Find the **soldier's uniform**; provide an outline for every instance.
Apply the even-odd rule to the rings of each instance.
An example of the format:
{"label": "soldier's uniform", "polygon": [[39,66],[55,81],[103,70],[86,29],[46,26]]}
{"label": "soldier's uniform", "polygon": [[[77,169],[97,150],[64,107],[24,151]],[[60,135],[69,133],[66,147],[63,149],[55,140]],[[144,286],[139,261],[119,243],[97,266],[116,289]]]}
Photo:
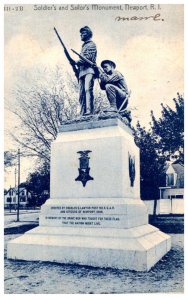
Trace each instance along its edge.
{"label": "soldier's uniform", "polygon": [[[117,71],[112,71],[114,72],[110,75],[106,74],[105,72],[101,72],[99,78],[100,76],[100,85],[101,89],[106,90],[107,97],[110,103],[111,109],[116,111],[117,110],[120,108],[124,100],[127,98],[128,94],[128,90],[124,77],[121,73]],[[122,110],[126,108],[128,101],[129,100],[127,100],[121,109]]]}
{"label": "soldier's uniform", "polygon": [[[81,59],[80,60],[76,62],[79,67],[79,99],[81,107],[81,111],[80,113],[81,115],[88,114],[92,114],[94,109],[94,100],[93,89],[95,76],[95,72],[94,69]],[[87,40],[89,41],[84,42],[82,46],[81,52],[80,54],[84,57],[91,61],[91,62],[96,63],[97,50],[96,45],[92,40]]]}

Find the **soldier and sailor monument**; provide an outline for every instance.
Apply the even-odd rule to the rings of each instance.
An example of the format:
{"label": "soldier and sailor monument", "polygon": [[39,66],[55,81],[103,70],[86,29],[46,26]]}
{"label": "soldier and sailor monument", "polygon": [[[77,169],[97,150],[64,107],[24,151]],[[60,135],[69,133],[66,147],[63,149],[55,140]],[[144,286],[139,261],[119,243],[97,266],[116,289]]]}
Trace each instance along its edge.
{"label": "soldier and sailor monument", "polygon": [[[42,207],[39,219],[39,226],[27,232],[23,235],[8,243],[8,258],[32,261],[47,261],[85,265],[97,267],[107,267],[140,271],[147,271],[159,261],[171,248],[171,237],[148,223],[148,215],[146,206],[140,198],[140,161],[139,150],[135,143],[130,123],[131,119],[130,113],[127,109],[130,94],[127,87],[124,76],[116,69],[116,63],[110,59],[103,60],[100,67],[96,66],[97,49],[96,45],[92,40],[92,30],[87,26],[80,29],[80,35],[83,43],[80,55],[73,50],[79,56],[79,60],[75,61],[71,58],[56,29],[55,30],[77,77],[79,86],[80,117],[76,119],[62,122],[56,139],[51,146],[51,162],[50,197]],[[93,86],[96,78],[98,78],[101,89],[105,90],[110,105],[105,111],[95,112]]]}

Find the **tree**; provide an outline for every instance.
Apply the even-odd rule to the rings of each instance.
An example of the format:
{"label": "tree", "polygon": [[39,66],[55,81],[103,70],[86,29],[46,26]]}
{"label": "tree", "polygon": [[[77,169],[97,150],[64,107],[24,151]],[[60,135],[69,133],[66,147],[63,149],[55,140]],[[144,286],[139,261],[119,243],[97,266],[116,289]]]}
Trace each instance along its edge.
{"label": "tree", "polygon": [[163,156],[159,156],[158,152],[156,148],[156,142],[151,130],[147,131],[143,126],[143,129],[138,121],[135,131],[134,129],[135,142],[140,149],[140,182],[141,194],[141,198],[146,200],[149,199],[155,199],[159,198],[159,187],[164,181],[165,176],[164,169],[165,163],[165,159]]}
{"label": "tree", "polygon": [[27,178],[26,184],[27,188],[31,194],[31,197],[29,205],[33,206],[38,205],[40,206],[41,205],[46,201],[49,196],[50,186],[50,173],[49,166],[46,162],[46,164],[43,164],[43,166],[39,168],[34,172],[29,174]]}
{"label": "tree", "polygon": [[152,120],[152,131],[156,141],[156,146],[161,154],[165,156],[166,160],[174,159],[178,160],[183,163],[184,161],[184,150],[183,152],[184,146],[184,101],[183,97],[178,92],[177,96],[177,100],[175,97],[173,100],[175,104],[175,111],[168,106],[165,107],[162,103],[162,116],[157,121],[153,112],[151,112]]}
{"label": "tree", "polygon": [[[63,77],[58,68],[56,70],[53,79],[48,80],[46,75],[46,81],[36,80],[28,87],[21,85],[13,92],[16,100],[16,105],[14,106],[9,105],[9,110],[16,116],[19,123],[15,128],[14,133],[10,133],[11,137],[19,144],[25,153],[25,155],[38,157],[44,161],[49,161],[50,146],[52,141],[56,138],[59,126],[63,118],[69,119],[72,116],[76,116],[78,105],[75,101],[75,89],[73,86],[71,95],[67,93],[66,85]],[[70,80],[69,85],[73,84]]]}
{"label": "tree", "polygon": [[4,151],[4,163],[5,171],[7,167],[10,167],[16,164],[17,153],[10,151]]}
{"label": "tree", "polygon": [[[19,124],[15,126],[14,131],[15,133],[10,132],[10,135],[18,144],[22,149],[26,156],[34,156],[40,159],[41,164],[50,162],[50,149],[51,143],[56,137],[62,120],[69,120],[78,117],[80,109],[78,99],[78,85],[75,79],[68,74],[64,72],[59,68],[56,68],[55,71],[49,73],[45,70],[44,72],[40,72],[38,76],[28,80],[29,86],[21,84],[16,88],[13,94],[17,104],[13,106],[9,104],[8,108],[17,118]],[[97,109],[101,107],[102,103],[102,98],[98,88],[95,102],[95,106]]]}
{"label": "tree", "polygon": [[7,177],[7,175],[8,177],[13,167],[15,168],[13,169],[16,169],[18,162],[18,156],[17,152],[13,151],[4,151],[4,176],[5,174],[4,179],[6,183]]}
{"label": "tree", "polygon": [[175,155],[182,163],[183,159],[183,147],[184,143],[183,139],[184,135],[184,102],[183,97],[178,94],[178,98],[173,100],[175,103],[175,111],[168,106],[164,106],[162,103],[162,116],[157,120],[152,111],[151,114],[152,122],[150,123],[151,127],[148,131],[144,127],[142,128],[139,122],[134,130],[135,142],[140,149],[140,165],[141,187],[141,199],[159,199],[159,187],[165,185],[165,174],[166,162],[170,159]]}

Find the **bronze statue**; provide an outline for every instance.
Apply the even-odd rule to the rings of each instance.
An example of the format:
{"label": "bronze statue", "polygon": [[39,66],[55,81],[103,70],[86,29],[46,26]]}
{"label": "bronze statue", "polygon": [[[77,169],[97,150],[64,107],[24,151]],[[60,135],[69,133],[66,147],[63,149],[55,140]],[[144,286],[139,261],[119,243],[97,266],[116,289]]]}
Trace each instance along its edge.
{"label": "bronze statue", "polygon": [[72,67],[76,77],[79,83],[79,100],[81,108],[80,115],[88,115],[93,114],[94,108],[94,97],[93,93],[94,81],[97,76],[96,73],[97,72],[96,63],[97,50],[96,45],[91,39],[92,37],[92,33],[91,29],[87,26],[80,29],[80,35],[83,42],[80,55],[77,52],[73,51],[75,53],[79,56],[79,61],[74,61],[70,56],[55,27],[54,29],[56,34],[62,45],[64,49],[65,54],[70,63]]}
{"label": "bronze statue", "polygon": [[[88,115],[93,114],[94,108],[94,98],[93,91],[95,75],[95,68],[90,64],[89,64],[85,61],[83,59],[79,58],[79,59],[76,63],[76,64],[79,68],[79,100],[81,107],[80,115]],[[97,51],[96,44],[91,40],[92,36],[92,32],[90,28],[86,26],[80,29],[80,33],[81,39],[84,43],[83,43],[80,55],[84,58],[88,59],[91,63],[95,64],[96,62]]]}
{"label": "bronze statue", "polygon": [[109,60],[105,60],[101,62],[102,69],[97,66],[96,63],[97,50],[96,45],[91,39],[92,37],[92,33],[91,29],[87,26],[80,29],[80,35],[83,42],[82,48],[80,54],[75,51],[71,49],[80,59],[77,61],[73,60],[69,54],[55,27],[54,29],[56,34],[62,45],[64,49],[65,54],[70,63],[72,67],[76,77],[79,83],[79,100],[81,108],[80,111],[80,115],[83,116],[92,115],[94,111],[94,97],[93,92],[94,82],[95,78],[99,78],[99,81],[101,89],[105,90],[110,104],[110,108],[106,112],[112,112],[119,113],[123,116],[124,113],[130,121],[130,112],[126,111],[126,108],[128,104],[128,100],[130,95],[128,91],[126,83],[123,75],[119,72],[115,70],[116,65],[113,61]]}
{"label": "bronze statue", "polygon": [[120,112],[125,110],[128,104],[128,99],[129,95],[127,86],[123,75],[119,72],[115,70],[116,66],[116,65],[113,61],[109,60],[105,60],[101,62],[102,71],[99,67],[100,88],[106,91],[107,97],[110,103],[110,107],[108,111],[111,112]]}

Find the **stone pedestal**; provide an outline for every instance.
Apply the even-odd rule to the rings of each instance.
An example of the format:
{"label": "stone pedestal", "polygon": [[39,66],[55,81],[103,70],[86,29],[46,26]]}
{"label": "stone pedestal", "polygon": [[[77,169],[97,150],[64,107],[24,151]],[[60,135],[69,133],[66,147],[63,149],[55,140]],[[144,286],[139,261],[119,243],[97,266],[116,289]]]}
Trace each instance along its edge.
{"label": "stone pedestal", "polygon": [[8,258],[15,259],[51,261],[66,263],[70,263],[100,267],[109,267],[142,271],[147,271],[171,249],[171,240],[169,236],[163,233],[156,228],[148,224],[148,216],[146,207],[140,199],[139,149],[135,145],[131,129],[118,118],[85,122],[61,126],[57,139],[52,143],[51,154],[51,183],[50,198],[42,207],[39,222],[39,227],[29,231],[22,236],[8,243]]}

